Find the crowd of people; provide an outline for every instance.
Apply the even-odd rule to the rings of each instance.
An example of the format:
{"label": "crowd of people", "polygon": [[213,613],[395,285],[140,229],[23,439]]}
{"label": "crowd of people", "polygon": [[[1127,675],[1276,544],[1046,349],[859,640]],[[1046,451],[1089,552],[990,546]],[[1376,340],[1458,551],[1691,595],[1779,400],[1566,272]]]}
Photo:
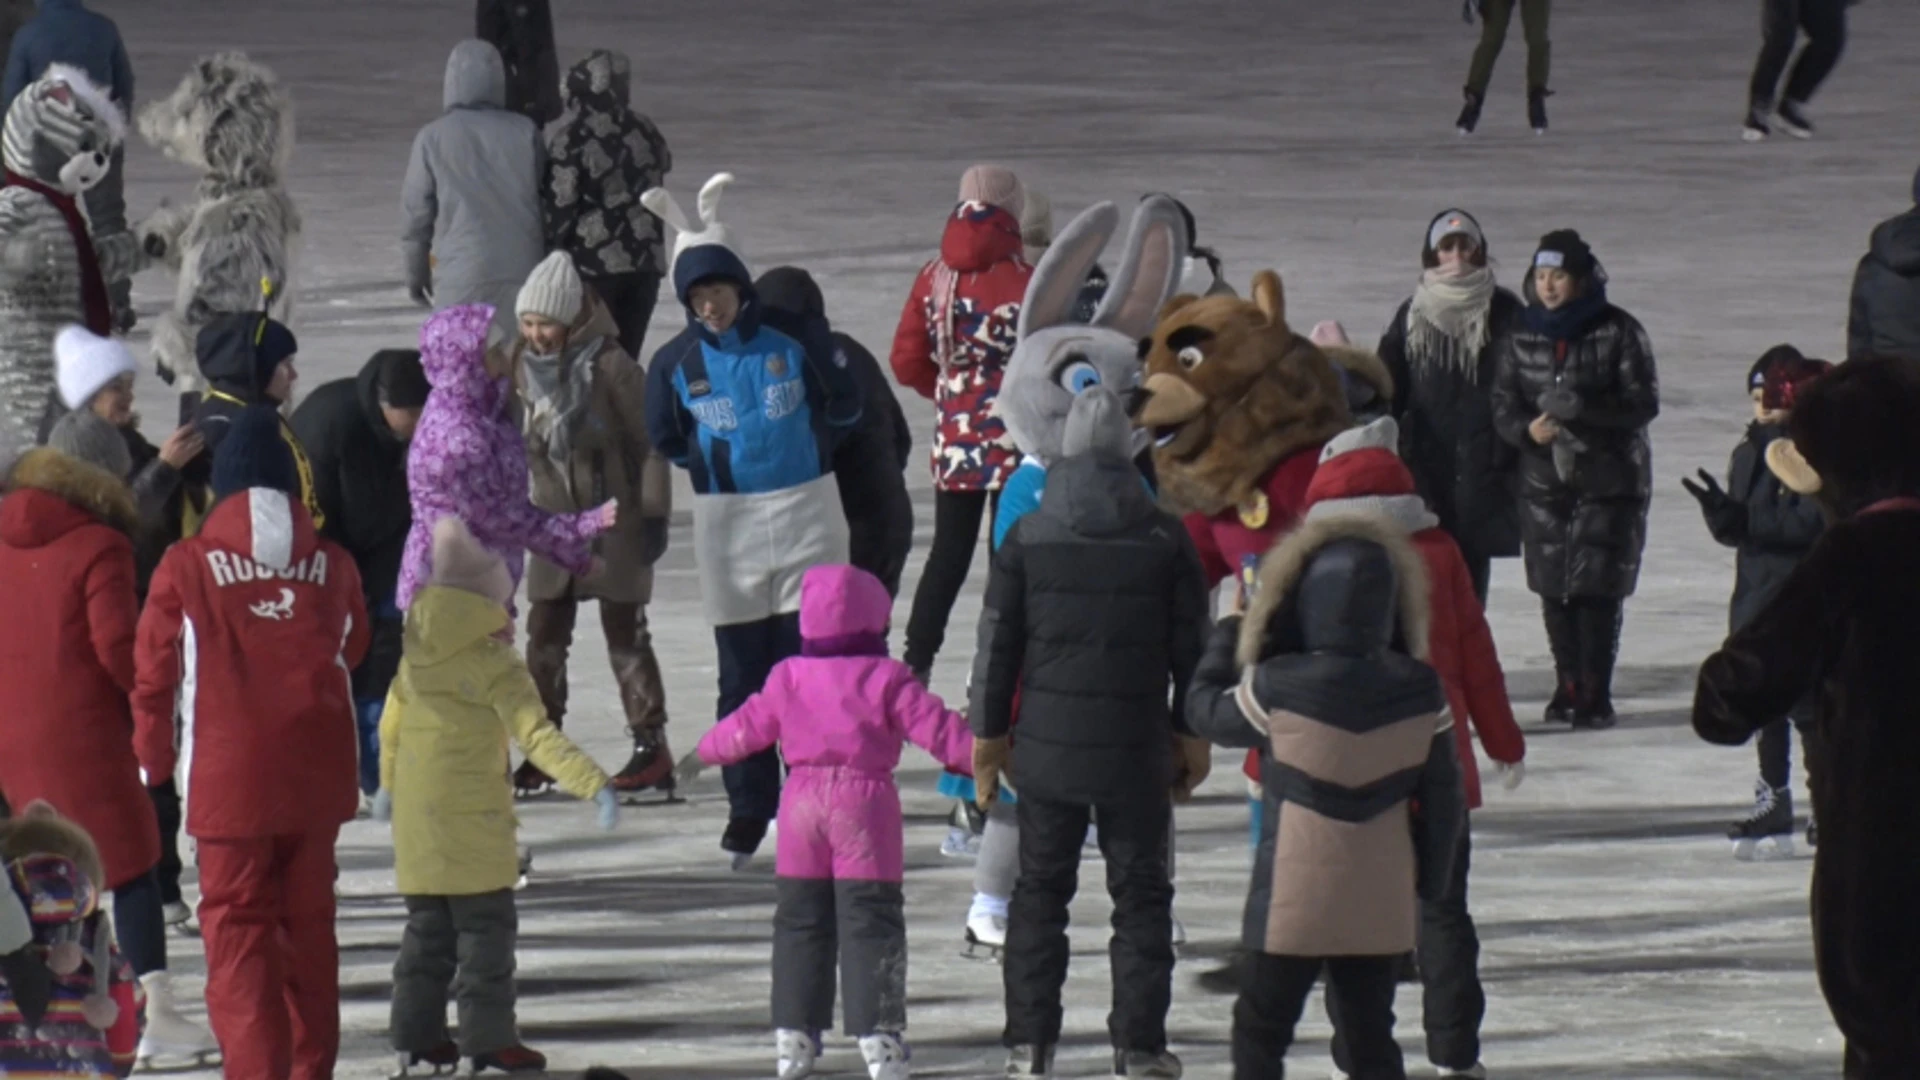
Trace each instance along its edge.
{"label": "crowd of people", "polygon": [[[1516,294],[1496,283],[1485,231],[1467,210],[1443,209],[1420,234],[1418,283],[1369,350],[1332,322],[1295,335],[1270,271],[1241,298],[1178,198],[1147,195],[1115,273],[1096,263],[1119,214],[1102,203],[1055,233],[1050,201],[997,164],[965,171],[934,256],[911,281],[886,365],[832,324],[821,288],[802,267],[754,273],[720,207],[730,174],[707,181],[690,216],[662,185],[673,159],[659,130],[632,106],[627,58],[598,49],[560,77],[543,5],[481,4],[480,37],[451,50],[442,114],[415,138],[402,195],[406,292],[430,311],[415,348],[391,348],[296,403],[299,339],[267,310],[213,311],[196,332],[199,389],[158,448],[141,435],[125,298],[100,255],[128,237],[94,192],[118,189],[119,147],[88,144],[41,194],[74,212],[80,324],[48,332],[43,380],[0,382],[9,415],[41,417],[35,445],[11,457],[0,504],[0,576],[18,612],[0,631],[0,847],[15,887],[0,898],[5,1070],[69,1058],[97,1074],[218,1055],[229,1078],[331,1077],[340,1028],[333,853],[340,827],[361,813],[390,824],[407,921],[395,964],[389,1035],[402,1070],[544,1071],[515,1023],[515,800],[559,787],[615,829],[622,803],[720,767],[729,805],[719,848],[739,869],[778,824],[771,1017],[780,1080],[812,1074],[837,997],[873,1080],[909,1076],[899,753],[909,741],[933,754],[957,806],[943,851],[978,863],[965,937],[1002,955],[1008,1077],[1049,1077],[1062,1032],[1068,914],[1084,847],[1098,845],[1114,899],[1112,1073],[1131,1080],[1182,1075],[1166,1029],[1174,956],[1174,812],[1209,776],[1215,746],[1246,751],[1254,873],[1234,979],[1233,1075],[1278,1079],[1308,993],[1324,973],[1339,1068],[1358,1080],[1404,1077],[1391,1006],[1409,956],[1423,985],[1425,1052],[1444,1077],[1483,1077],[1478,935],[1467,902],[1478,744],[1509,789],[1523,781],[1526,749],[1485,614],[1494,559],[1521,557],[1557,670],[1544,721],[1596,732],[1614,726],[1613,671],[1647,536],[1659,383],[1649,332],[1608,298],[1606,269],[1574,230],[1542,235]],[[1746,375],[1753,419],[1726,473],[1686,479],[1714,539],[1739,551],[1729,643],[1703,667],[1695,724],[1713,742],[1761,736],[1754,806],[1728,830],[1741,858],[1791,849],[1790,731],[1798,730],[1822,825],[1815,885],[1823,985],[1848,1042],[1848,1077],[1901,1077],[1920,1065],[1900,964],[1920,948],[1885,905],[1912,892],[1912,837],[1883,825],[1884,771],[1912,758],[1910,738],[1865,717],[1911,715],[1887,681],[1908,638],[1886,628],[1906,591],[1867,595],[1912,546],[1920,467],[1896,442],[1920,403],[1920,176],[1913,210],[1877,229],[1855,281],[1846,364],[1774,347]],[[674,468],[689,475],[695,564],[718,667],[716,724],[677,769],[647,607],[669,539]],[[131,77],[112,25],[63,0],[20,33],[8,71],[8,155],[55,104],[86,116],[131,102]],[[632,750],[610,773],[566,739],[569,654],[583,600],[597,604]],[[887,639],[912,544],[914,442],[888,375],[935,403],[933,536],[896,662]],[[949,708],[928,687],[984,524],[991,554],[966,708]],[[182,1017],[166,974],[168,925],[186,925],[180,833],[194,840],[211,1033]],[[645,357],[645,334],[663,285],[685,312],[686,328]],[[1475,115],[1510,4],[1487,3],[1491,42],[1467,92]]]}

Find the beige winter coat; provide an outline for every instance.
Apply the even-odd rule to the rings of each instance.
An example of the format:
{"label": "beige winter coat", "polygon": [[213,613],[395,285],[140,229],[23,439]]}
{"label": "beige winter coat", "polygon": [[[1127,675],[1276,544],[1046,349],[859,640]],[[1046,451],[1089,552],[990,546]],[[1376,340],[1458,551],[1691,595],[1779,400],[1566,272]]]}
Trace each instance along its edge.
{"label": "beige winter coat", "polygon": [[618,345],[617,329],[605,304],[589,292],[588,310],[570,331],[565,350],[569,364],[587,354],[595,366],[590,405],[564,470],[550,456],[551,432],[533,418],[524,366],[525,342],[514,343],[511,367],[527,446],[533,503],[546,511],[565,513],[587,511],[612,498],[618,502],[618,525],[595,541],[594,553],[605,562],[604,573],[582,579],[537,556],[530,557],[526,580],[528,600],[538,602],[568,597],[643,604],[650,600],[654,572],[645,559],[645,521],[664,521],[671,514],[671,480],[668,461],[651,451],[645,424],[645,370]]}

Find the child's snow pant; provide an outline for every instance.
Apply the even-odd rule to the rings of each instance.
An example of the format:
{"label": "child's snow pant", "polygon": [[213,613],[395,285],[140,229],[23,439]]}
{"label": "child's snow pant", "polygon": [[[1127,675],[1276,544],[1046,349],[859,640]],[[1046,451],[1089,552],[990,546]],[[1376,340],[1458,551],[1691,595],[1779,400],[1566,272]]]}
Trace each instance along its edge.
{"label": "child's snow pant", "polygon": [[223,1054],[225,1080],[331,1080],[339,1047],[339,955],[335,936],[334,851],[338,828],[334,826],[303,834],[240,838],[197,838],[201,895],[200,913],[208,968],[206,995],[210,1022]]}
{"label": "child's snow pant", "polygon": [[1329,1011],[1338,1010],[1340,1031],[1351,1057],[1348,1067],[1352,1080],[1404,1080],[1406,1075],[1401,1052],[1393,1037],[1396,956],[1343,957],[1331,958],[1287,956],[1255,953],[1246,956],[1242,989],[1233,1011],[1232,1050],[1234,1080],[1280,1080],[1285,1076],[1284,1061],[1308,997],[1323,968],[1327,974]]}
{"label": "child's snow pant", "polygon": [[838,961],[846,1034],[854,1036],[902,1032],[906,1024],[907,949],[902,888],[898,882],[781,877],[777,881],[772,968],[772,1017],[775,1028],[817,1032],[832,1028],[836,965]]}
{"label": "child's snow pant", "polygon": [[518,1044],[514,974],[516,969],[517,910],[512,890],[455,896],[407,895],[408,920],[393,971],[394,987],[389,1023],[393,1048],[404,1053],[426,1053],[448,1042],[447,1000],[457,978],[458,1035],[461,1055],[471,1058]]}
{"label": "child's snow pant", "polygon": [[1496,62],[1504,45],[1514,8],[1519,6],[1528,53],[1526,84],[1529,91],[1548,88],[1551,48],[1548,29],[1551,0],[1484,0],[1482,11],[1482,37],[1472,59],[1466,86],[1478,96],[1484,98]]}
{"label": "child's snow pant", "polygon": [[1110,957],[1113,996],[1108,1029],[1115,1049],[1156,1053],[1164,1050],[1174,957],[1171,924],[1173,889],[1169,876],[1167,845],[1171,806],[1166,798],[1133,799],[1095,805],[1051,801],[1022,789],[1017,802],[1020,871],[1011,902],[1004,974],[1007,1019],[1002,1041],[1008,1046],[1057,1044],[1062,1024],[1061,992],[1069,967],[1068,907],[1077,890],[1078,869],[1090,819],[1097,824],[1098,841],[1106,863],[1108,889],[1114,903]]}
{"label": "child's snow pant", "polygon": [[975,862],[974,881],[975,892],[1004,902],[1010,900],[1019,875],[1020,837],[1016,805],[997,799],[988,812]]}

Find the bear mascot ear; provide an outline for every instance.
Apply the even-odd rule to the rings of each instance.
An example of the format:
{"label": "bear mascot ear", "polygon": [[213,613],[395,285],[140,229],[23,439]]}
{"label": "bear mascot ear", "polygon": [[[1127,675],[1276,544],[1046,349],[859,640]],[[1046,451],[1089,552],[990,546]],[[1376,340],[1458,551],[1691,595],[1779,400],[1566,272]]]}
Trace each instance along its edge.
{"label": "bear mascot ear", "polygon": [[1267,318],[1271,326],[1282,328],[1286,327],[1284,290],[1281,279],[1273,270],[1262,270],[1255,274],[1252,285],[1253,302]]}
{"label": "bear mascot ear", "polygon": [[1160,308],[1155,321],[1163,321],[1201,299],[1198,295],[1187,293],[1181,293],[1170,298]]}

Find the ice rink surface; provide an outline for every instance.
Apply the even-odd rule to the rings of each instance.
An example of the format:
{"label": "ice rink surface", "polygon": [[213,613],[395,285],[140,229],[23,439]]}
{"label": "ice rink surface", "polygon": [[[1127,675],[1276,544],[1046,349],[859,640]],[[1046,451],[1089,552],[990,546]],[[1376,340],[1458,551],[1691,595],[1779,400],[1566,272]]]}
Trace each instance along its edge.
{"label": "ice rink surface", "polygon": [[[1920,7],[1883,0],[1854,8],[1848,55],[1812,110],[1820,138],[1746,146],[1736,137],[1759,26],[1756,0],[1578,0],[1554,11],[1553,133],[1538,139],[1525,129],[1518,19],[1477,137],[1463,142],[1450,127],[1474,34],[1450,0],[925,3],[921,0],[655,4],[554,0],[563,65],[600,46],[633,56],[637,105],[661,124],[677,157],[669,185],[685,200],[715,169],[739,175],[724,208],[756,271],[794,262],[819,276],[836,323],[883,356],[913,272],[933,250],[960,171],[973,160],[1004,161],[1053,199],[1057,226],[1090,202],[1167,189],[1188,202],[1238,288],[1263,266],[1281,271],[1296,328],[1332,317],[1369,342],[1415,283],[1421,232],[1432,213],[1458,203],[1483,220],[1505,284],[1516,286],[1536,236],[1555,227],[1578,227],[1611,272],[1611,296],[1650,330],[1662,375],[1651,548],[1626,624],[1618,730],[1592,736],[1537,729],[1550,678],[1543,632],[1516,562],[1497,566],[1491,612],[1517,706],[1532,738],[1527,784],[1476,814],[1473,890],[1488,996],[1485,1060],[1496,1078],[1811,1078],[1837,1076],[1840,1045],[1813,978],[1806,908],[1809,861],[1735,864],[1721,830],[1747,803],[1755,757],[1698,743],[1686,723],[1694,666],[1723,636],[1733,557],[1712,543],[1677,479],[1701,466],[1720,472],[1745,423],[1747,365],[1779,340],[1839,360],[1850,276],[1873,223],[1908,206],[1919,86]],[[523,837],[537,852],[535,884],[521,895],[521,1025],[562,1076],[596,1062],[659,1080],[771,1075],[767,1006],[771,869],[729,874],[716,847],[726,808],[711,774],[684,805],[629,811],[614,836],[596,833],[589,809],[556,797],[525,806]],[[300,140],[290,182],[306,221],[296,316],[304,387],[352,374],[375,348],[409,343],[421,320],[400,289],[398,192],[413,131],[439,113],[444,56],[473,26],[464,0],[322,0],[316,4],[98,0],[123,28],[146,100],[165,94],[197,54],[239,48],[275,67],[297,98]],[[908,812],[911,1030],[918,1076],[998,1075],[999,970],[958,958],[971,869],[935,854],[944,829],[931,761],[913,750],[899,776]],[[1226,753],[1200,799],[1181,811],[1177,912],[1193,938],[1176,976],[1171,1038],[1193,1077],[1225,1077],[1230,1001],[1194,983],[1233,940],[1248,871],[1243,788]],[[403,920],[384,826],[351,824],[342,839],[343,1078],[384,1076],[388,974]],[[715,671],[684,527],[677,527],[651,614],[680,752],[711,722]],[[1062,1076],[1107,1076],[1103,874],[1091,861],[1076,916]],[[627,752],[602,646],[586,634],[577,644],[570,733],[614,769]],[[192,175],[142,145],[129,156],[130,211],[189,196]],[[955,613],[935,688],[958,700],[985,562]],[[1326,1025],[1316,1001],[1293,1059],[1300,1076],[1326,1075]],[[1426,1075],[1417,993],[1400,995],[1401,1035],[1414,1076]],[[197,945],[175,943],[183,997],[197,1000],[203,967]],[[854,1047],[832,1042],[823,1075],[863,1076]],[[152,438],[174,410],[150,378],[142,388]],[[924,551],[932,521],[926,471],[912,470]],[[172,292],[157,273],[137,287],[149,316]],[[654,345],[680,324],[670,298],[655,322]],[[932,410],[913,397],[908,415],[929,432]]]}

